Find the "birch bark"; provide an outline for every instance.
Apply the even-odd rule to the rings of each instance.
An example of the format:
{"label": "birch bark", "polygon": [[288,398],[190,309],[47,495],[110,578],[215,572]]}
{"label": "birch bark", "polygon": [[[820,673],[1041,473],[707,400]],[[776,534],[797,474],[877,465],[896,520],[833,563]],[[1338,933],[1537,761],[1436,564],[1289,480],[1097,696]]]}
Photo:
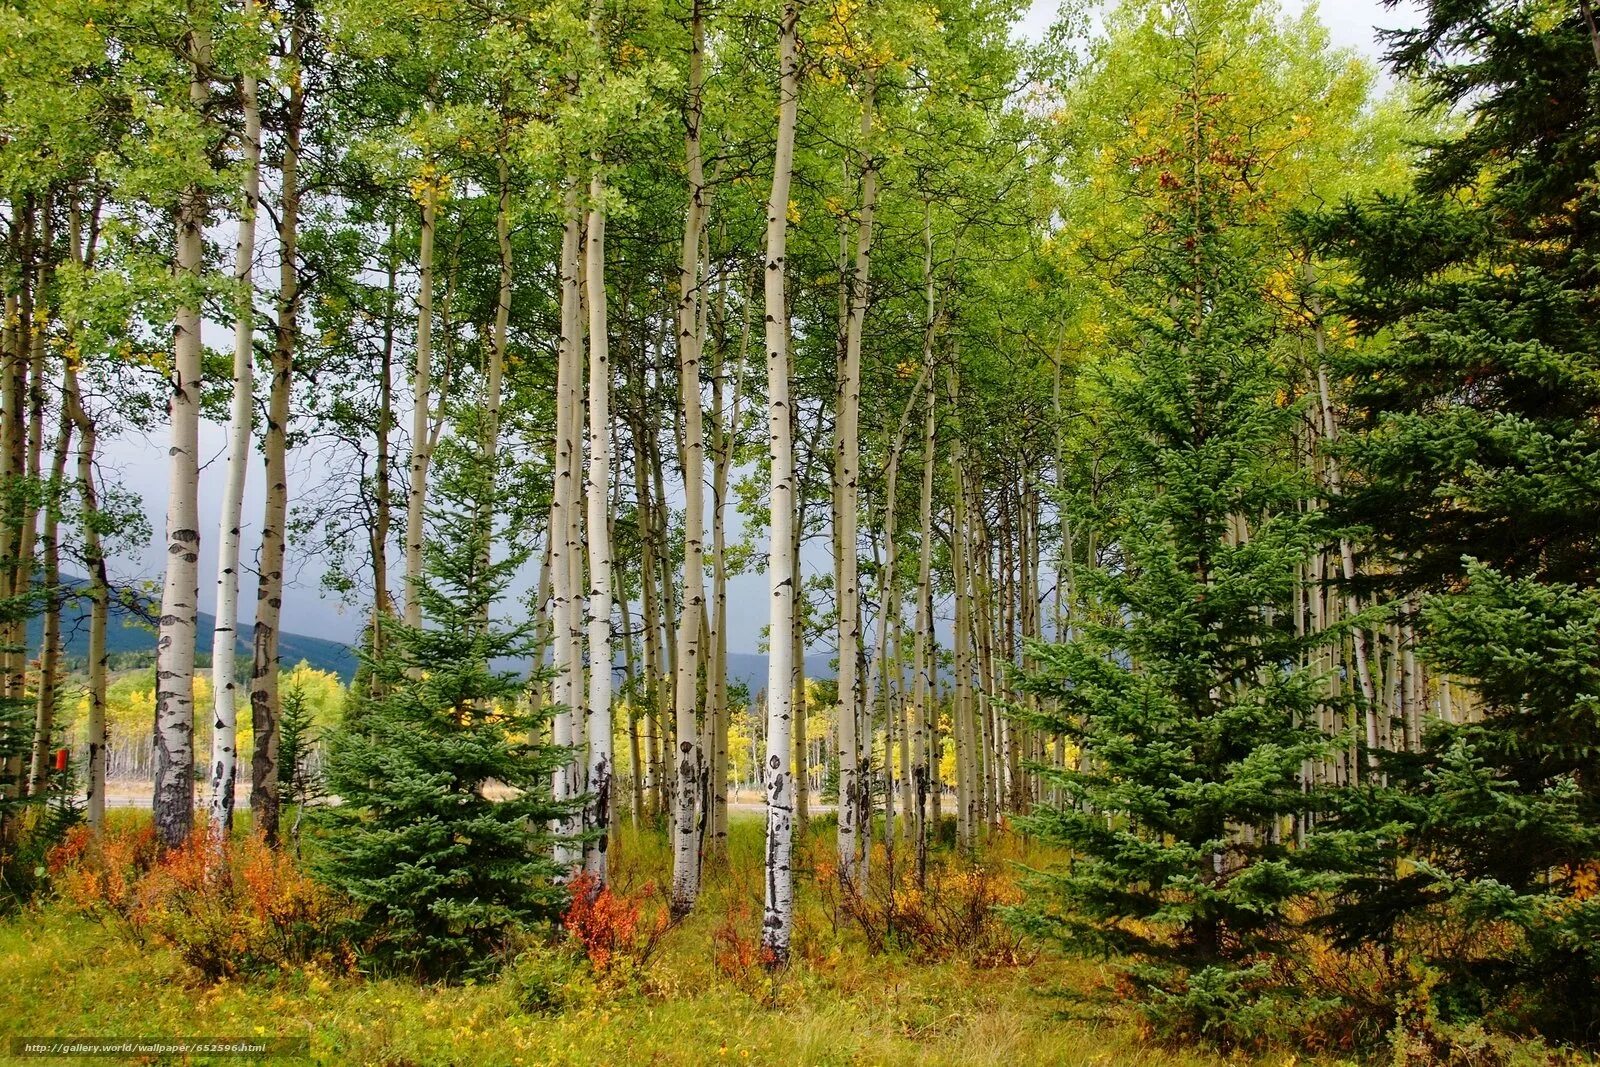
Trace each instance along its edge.
{"label": "birch bark", "polygon": [[603,183],[597,174],[591,181],[587,236],[587,286],[589,321],[589,459],[586,491],[589,559],[588,633],[590,673],[586,723],[588,742],[588,812],[586,830],[596,835],[585,847],[585,870],[603,887],[608,877],[609,818],[614,762],[612,747],[612,654],[611,650],[612,568],[608,507],[610,496],[610,372],[605,279]]}
{"label": "birch bark", "polygon": [[685,110],[688,198],[680,260],[677,314],[680,405],[683,428],[682,451],[685,501],[683,590],[676,636],[675,677],[676,776],[671,910],[678,917],[689,912],[699,894],[700,864],[697,830],[699,775],[704,758],[697,720],[697,695],[704,607],[703,540],[704,506],[704,437],[700,387],[701,333],[701,267],[699,254],[704,215],[704,182],[700,141],[703,83],[703,26],[701,6],[697,1],[691,5],[690,71]]}
{"label": "birch bark", "polygon": [[877,174],[870,155],[875,87],[869,73],[862,104],[860,130],[863,156],[861,207],[857,226],[854,268],[849,287],[844,344],[838,378],[834,474],[838,588],[839,710],[840,767],[837,847],[841,882],[847,888],[864,886],[871,814],[869,777],[862,769],[863,740],[870,754],[870,719],[862,705],[858,666],[862,641],[858,563],[858,528],[860,476],[860,441],[859,434],[862,330],[868,306],[871,245]]}
{"label": "birch bark", "polygon": [[786,302],[786,251],[789,193],[792,174],[799,89],[797,42],[799,0],[784,0],[779,32],[780,102],[772,184],[766,219],[764,294],[771,480],[770,507],[772,517],[768,567],[771,601],[767,694],[768,708],[766,774],[767,816],[762,950],[767,966],[777,968],[787,964],[794,916],[793,882],[794,772],[789,763],[792,737],[790,644],[783,639],[792,632],[794,604],[794,464],[790,412],[789,318]]}
{"label": "birch bark", "polygon": [[[234,271],[236,309],[234,330],[233,391],[230,415],[228,463],[219,524],[216,606],[212,648],[212,669],[214,710],[209,821],[218,837],[231,827],[237,774],[237,686],[235,681],[242,504],[250,451],[253,411],[254,323],[253,265],[260,180],[261,125],[255,76],[246,69],[239,80],[244,123],[242,197]],[[254,9],[254,0],[245,0],[244,13],[248,20]]]}
{"label": "birch bark", "polygon": [[[299,307],[297,248],[299,201],[298,161],[305,94],[297,77],[290,84],[281,178],[281,209],[279,221],[280,271],[264,450],[267,491],[261,534],[260,571],[253,635],[251,706],[253,738],[251,809],[256,828],[271,842],[276,842],[279,822],[278,755],[279,693],[279,627],[281,615],[288,497],[286,440]],[[302,34],[297,23],[291,30],[291,57],[299,57]]]}
{"label": "birch bark", "polygon": [[[169,400],[170,439],[165,572],[157,641],[155,742],[154,823],[163,846],[181,846],[192,830],[194,797],[194,674],[197,628],[199,524],[198,513],[198,447],[202,350],[199,296],[203,266],[206,208],[201,189],[191,188],[184,194],[176,217],[176,272],[190,288],[175,313],[174,363]],[[196,112],[205,108],[210,92],[204,71],[209,62],[209,41],[191,29],[185,44],[190,68],[189,101]]]}

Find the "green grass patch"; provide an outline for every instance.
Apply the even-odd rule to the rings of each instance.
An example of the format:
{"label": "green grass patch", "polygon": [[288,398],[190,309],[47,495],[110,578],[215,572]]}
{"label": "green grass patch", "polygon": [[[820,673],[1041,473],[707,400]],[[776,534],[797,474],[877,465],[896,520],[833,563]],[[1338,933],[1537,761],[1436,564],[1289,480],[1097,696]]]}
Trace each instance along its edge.
{"label": "green grass patch", "polygon": [[[900,950],[869,954],[863,939],[802,869],[794,964],[775,980],[756,972],[732,973],[717,951],[719,929],[755,938],[761,903],[759,818],[747,815],[735,819],[727,862],[708,865],[705,893],[692,916],[666,934],[653,958],[636,974],[596,976],[581,962],[551,963],[553,948],[534,945],[496,981],[454,986],[329,973],[316,967],[287,968],[273,974],[206,984],[167,947],[140,947],[56,902],[42,903],[0,926],[0,1044],[19,1036],[122,1037],[308,1038],[312,1061],[321,1064],[404,1065],[680,1064],[741,1063],[794,1065],[901,1064],[1175,1065],[1297,1062],[1286,1053],[1252,1062],[1143,1046],[1132,1024],[1113,1013],[1096,1021],[1068,1017],[1066,995],[1103,988],[1109,972],[1101,966],[1040,953],[1029,965],[980,969],[960,958],[921,964]],[[658,901],[670,861],[663,834],[621,832],[614,879],[619,889]],[[821,866],[832,844],[813,836],[803,854]],[[1028,856],[1024,843],[1006,844],[1012,857]]]}

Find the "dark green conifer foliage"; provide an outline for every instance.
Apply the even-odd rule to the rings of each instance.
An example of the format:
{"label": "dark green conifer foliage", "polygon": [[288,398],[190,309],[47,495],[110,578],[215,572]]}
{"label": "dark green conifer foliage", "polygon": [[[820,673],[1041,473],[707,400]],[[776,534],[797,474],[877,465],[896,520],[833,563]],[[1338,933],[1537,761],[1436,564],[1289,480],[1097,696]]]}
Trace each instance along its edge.
{"label": "dark green conifer foliage", "polygon": [[[323,833],[319,871],[363,908],[357,929],[373,963],[427,977],[457,978],[490,968],[509,934],[521,925],[555,918],[565,897],[552,856],[551,820],[567,809],[551,800],[551,774],[563,755],[545,740],[549,707],[530,713],[520,677],[493,664],[528,654],[530,629],[482,622],[524,557],[517,547],[484,567],[482,549],[490,531],[481,524],[477,503],[493,489],[481,459],[463,447],[441,449],[423,579],[413,593],[421,597],[426,624],[419,630],[388,620],[384,654],[368,663],[375,690],[364,699],[358,721],[335,732],[330,744],[326,786],[343,801],[315,812]],[[491,783],[515,791],[501,800],[485,795]]]}
{"label": "dark green conifer foliage", "polygon": [[1402,925],[1467,923],[1465,942],[1443,942],[1428,961],[1442,977],[1437,998],[1447,1016],[1489,1014],[1560,1037],[1591,1041],[1600,1003],[1600,903],[1592,889],[1600,863],[1600,546],[1595,519],[1600,510],[1600,191],[1593,179],[1600,160],[1600,68],[1579,6],[1434,0],[1420,29],[1394,37],[1391,60],[1399,72],[1418,77],[1438,103],[1461,106],[1470,118],[1462,132],[1432,148],[1411,195],[1344,205],[1304,225],[1317,248],[1346,260],[1354,280],[1335,295],[1373,344],[1359,347],[1344,360],[1351,415],[1344,517],[1374,549],[1382,592],[1415,598],[1425,658],[1475,690],[1482,703],[1471,722],[1435,725],[1419,753],[1385,759],[1389,788],[1353,793],[1341,824],[1379,847],[1358,856],[1336,919],[1349,941],[1392,937]]}
{"label": "dark green conifer foliage", "polygon": [[[39,798],[26,797],[35,721],[35,701],[29,693],[22,692],[11,696],[0,696],[0,857],[15,847],[22,819],[31,802]],[[0,599],[0,624],[26,620],[42,610],[42,597],[35,586],[26,594]],[[3,650],[25,654],[26,647],[14,647]]]}
{"label": "dark green conifer foliage", "polygon": [[1206,91],[1198,86],[1184,97],[1174,149],[1147,163],[1153,180],[1147,249],[1123,290],[1129,368],[1109,382],[1111,433],[1127,467],[1104,512],[1092,519],[1116,548],[1116,564],[1081,577],[1097,610],[1077,621],[1077,641],[1037,649],[1041,667],[1025,684],[1044,699],[1034,721],[1050,732],[1064,734],[1082,753],[1081,769],[1045,772],[1063,799],[1026,819],[1028,830],[1074,851],[1076,862],[1041,877],[1026,915],[1074,951],[1122,955],[1150,1022],[1171,1039],[1200,1035],[1225,1044],[1259,1038],[1288,999],[1273,987],[1262,954],[1280,950],[1291,927],[1287,907],[1325,883],[1308,851],[1293,846],[1297,821],[1320,801],[1300,780],[1302,767],[1331,744],[1315,726],[1324,683],[1303,665],[1312,639],[1297,636],[1292,615],[1297,568],[1316,544],[1317,520],[1288,448],[1294,418],[1289,376],[1274,356],[1275,320],[1264,298],[1257,236],[1243,223],[1255,159],[1211,125]]}

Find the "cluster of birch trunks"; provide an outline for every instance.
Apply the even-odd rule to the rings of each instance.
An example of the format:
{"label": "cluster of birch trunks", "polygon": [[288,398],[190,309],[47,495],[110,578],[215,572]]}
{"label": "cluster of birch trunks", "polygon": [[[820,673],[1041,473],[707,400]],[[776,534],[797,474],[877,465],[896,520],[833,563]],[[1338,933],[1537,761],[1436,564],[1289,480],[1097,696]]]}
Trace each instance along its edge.
{"label": "cluster of birch trunks", "polygon": [[[934,829],[951,813],[959,848],[1049,797],[1041,768],[1069,766],[1076,752],[1008,715],[1036,640],[1071,640],[1084,569],[1107,565],[1108,549],[1094,527],[1074,528],[1059,499],[1065,467],[1060,353],[1055,353],[1055,405],[1019,452],[975,457],[992,428],[974,424],[963,369],[945,337],[950,292],[935,266],[934,193],[920,190],[922,229],[894,235],[922,258],[913,327],[922,334],[888,433],[863,441],[863,343],[871,302],[881,166],[879,69],[868,62],[852,73],[853,203],[839,213],[837,356],[826,423],[796,381],[788,250],[802,77],[799,0],[785,0],[777,14],[777,117],[758,177],[769,184],[762,237],[733,256],[713,256],[714,191],[703,143],[708,9],[688,2],[682,221],[675,277],[657,287],[675,302],[640,324],[612,313],[611,300],[628,292],[606,247],[611,197],[599,153],[572,156],[559,182],[558,329],[552,431],[547,434],[551,490],[533,610],[552,671],[528,696],[553,706],[552,740],[573,752],[552,786],[558,798],[586,798],[557,847],[559,859],[604,881],[610,823],[616,809],[665,819],[673,844],[672,909],[694,907],[704,864],[727,840],[730,776],[729,514],[741,465],[764,480],[767,674],[753,743],[766,812],[764,947],[775,962],[786,958],[793,919],[795,834],[836,779],[838,873],[849,889],[865,886],[874,836],[925,861]],[[171,206],[171,359],[164,371],[168,477],[152,735],[107,742],[107,631],[113,593],[104,546],[106,493],[96,419],[83,402],[75,320],[55,293],[58,272],[92,275],[116,211],[104,179],[48,181],[10,201],[0,358],[0,603],[39,602],[44,638],[31,660],[22,609],[0,618],[0,698],[36,708],[28,741],[7,758],[4,789],[13,797],[47,788],[65,670],[62,619],[69,596],[88,600],[86,795],[90,824],[102,825],[107,776],[150,777],[157,831],[171,845],[192,833],[198,805],[215,828],[228,827],[243,762],[256,829],[275,841],[279,816],[279,648],[289,513],[291,399],[303,373],[302,164],[309,87],[297,74],[264,90],[251,63],[221,78],[204,20],[187,20],[174,50],[194,120],[214,137],[235,181],[228,277],[206,263],[207,232],[220,222],[216,189],[189,183]],[[413,280],[402,281],[392,217],[385,263],[365,265],[388,302],[378,336],[373,452],[362,467],[371,653],[381,654],[390,620],[426,624],[414,587],[423,573],[431,466],[462,374],[457,254],[437,246],[450,179],[425,167],[409,186],[417,216]],[[1358,724],[1326,712],[1330,736],[1358,726],[1367,752],[1415,747],[1427,716],[1457,720],[1473,709],[1448,678],[1424,676],[1403,611],[1354,626],[1319,666],[1331,685],[1357,696]],[[503,150],[492,168],[494,301],[474,327],[483,365],[473,368],[480,446],[491,459],[501,450],[519,267],[513,240],[526,197]],[[224,288],[231,332],[231,391],[221,506],[209,523],[200,516],[202,329],[207,285]],[[838,653],[830,737],[809,737],[805,654],[817,634],[803,605],[803,552],[823,511],[833,567],[827,644]],[[1296,627],[1327,630],[1360,613],[1355,546],[1343,541],[1302,565]],[[1299,453],[1330,496],[1338,494],[1337,421],[1316,327]],[[305,67],[317,13],[304,4],[273,12],[283,70]],[[242,551],[244,489],[257,431],[266,480],[254,553]],[[247,565],[255,580],[254,634],[245,692],[235,682],[240,586]],[[215,533],[216,630],[199,634],[200,542]],[[1304,769],[1307,782],[1357,782],[1368,772],[1356,750]],[[210,639],[214,705],[195,707],[196,651]],[[63,552],[70,547],[89,578],[81,594],[63,589]],[[447,111],[436,75],[411,103],[426,117]],[[901,534],[903,485],[915,485],[915,554]],[[408,352],[394,311],[412,284],[416,311]],[[274,243],[276,284],[261,286],[257,239]],[[760,459],[739,458],[748,423],[765,424]],[[247,700],[254,752],[240,760],[237,713]],[[629,515],[638,554],[616,554],[619,517]],[[395,528],[404,533],[399,582],[389,573]],[[827,499],[812,492],[811,464],[827,470]],[[263,111],[271,118],[271,166],[263,163]],[[82,528],[69,540],[60,519],[71,512]],[[209,757],[199,760],[197,730],[210,736]],[[264,398],[254,391],[258,363],[267,370]],[[401,421],[410,431],[401,477]]]}

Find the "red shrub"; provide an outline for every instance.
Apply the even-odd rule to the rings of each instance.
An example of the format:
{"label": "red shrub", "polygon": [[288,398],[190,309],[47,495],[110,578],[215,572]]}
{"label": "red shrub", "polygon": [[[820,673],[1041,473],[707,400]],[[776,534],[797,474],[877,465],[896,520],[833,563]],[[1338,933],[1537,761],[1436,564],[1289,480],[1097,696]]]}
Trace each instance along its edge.
{"label": "red shrub", "polygon": [[595,971],[603,972],[622,959],[638,967],[646,962],[671,924],[665,907],[654,908],[654,915],[641,921],[643,906],[656,892],[652,883],[631,894],[619,894],[609,885],[598,887],[593,876],[586,873],[575,878],[570,886],[571,901],[563,917],[563,925],[575,941],[579,942]]}

